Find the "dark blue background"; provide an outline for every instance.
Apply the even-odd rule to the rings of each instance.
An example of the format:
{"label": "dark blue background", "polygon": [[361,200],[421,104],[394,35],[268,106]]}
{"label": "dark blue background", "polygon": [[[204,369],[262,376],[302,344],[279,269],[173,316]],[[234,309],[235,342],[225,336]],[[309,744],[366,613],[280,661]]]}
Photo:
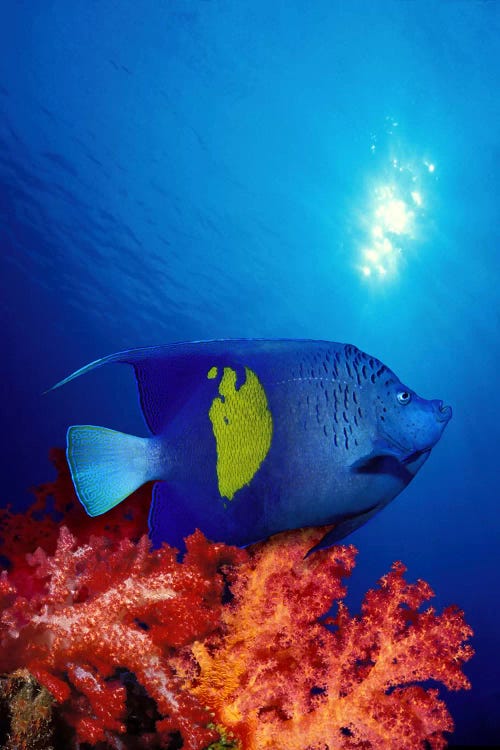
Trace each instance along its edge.
{"label": "dark blue background", "polygon": [[[455,416],[422,472],[398,500],[352,537],[360,552],[348,602],[358,608],[361,594],[399,558],[409,566],[409,579],[424,578],[435,588],[437,607],[456,602],[475,630],[476,655],[466,668],[474,688],[448,698],[457,726],[452,743],[494,744],[499,735],[499,496],[498,492],[499,242],[500,5],[495,2],[390,2],[338,1],[164,2],[34,0],[4,3],[0,28],[0,296],[2,343],[2,502],[28,503],[26,488],[53,476],[46,454],[51,445],[62,445],[68,423],[96,423],[145,435],[130,374],[119,368],[100,371],[44,397],[43,390],[85,362],[118,349],[181,340],[221,337],[309,337],[351,342],[380,358],[421,395],[453,404]],[[364,252],[372,241],[378,188],[390,184],[414,215],[410,234],[390,234],[397,263],[392,273],[363,277]],[[422,206],[410,197],[417,190]]]}

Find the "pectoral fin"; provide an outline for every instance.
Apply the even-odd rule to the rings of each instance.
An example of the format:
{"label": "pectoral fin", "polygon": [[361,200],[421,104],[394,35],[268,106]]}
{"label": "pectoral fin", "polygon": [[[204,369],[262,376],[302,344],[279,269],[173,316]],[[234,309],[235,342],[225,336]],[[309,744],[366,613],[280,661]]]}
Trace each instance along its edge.
{"label": "pectoral fin", "polygon": [[351,471],[357,474],[375,474],[380,472],[382,464],[385,462],[389,464],[396,462],[403,464],[411,460],[415,454],[399,446],[383,437],[380,437],[375,440],[371,451],[354,462],[350,467]]}
{"label": "pectoral fin", "polygon": [[403,462],[407,455],[402,450],[382,439],[377,439],[374,444],[372,451],[359,459],[350,466],[351,471],[355,473],[375,473],[379,470],[377,467],[383,459],[390,458]]}

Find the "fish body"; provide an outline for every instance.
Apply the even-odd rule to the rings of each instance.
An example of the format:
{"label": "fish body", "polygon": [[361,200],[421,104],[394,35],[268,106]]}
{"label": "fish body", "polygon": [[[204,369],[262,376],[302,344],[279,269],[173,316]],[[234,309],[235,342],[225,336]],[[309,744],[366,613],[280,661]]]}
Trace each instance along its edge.
{"label": "fish body", "polygon": [[68,429],[67,456],[77,494],[91,516],[106,511],[147,481],[155,480],[150,517],[150,533],[156,545],[164,541],[181,547],[183,538],[199,527],[210,539],[243,546],[287,529],[336,524],[323,545],[333,544],[360,526],[400,493],[422,466],[450,418],[452,410],[440,401],[425,401],[406,386],[383,363],[351,345],[330,342],[301,340],[231,340],[177,344],[122,352],[91,363],[57,385],[61,385],[87,371],[111,362],[129,363],[134,367],[143,414],[153,437],[140,438],[93,426],[75,426]]}

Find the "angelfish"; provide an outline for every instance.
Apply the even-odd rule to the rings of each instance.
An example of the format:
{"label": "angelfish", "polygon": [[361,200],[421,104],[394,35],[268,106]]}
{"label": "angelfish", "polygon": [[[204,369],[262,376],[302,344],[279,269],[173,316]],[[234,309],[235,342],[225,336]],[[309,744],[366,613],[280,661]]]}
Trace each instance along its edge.
{"label": "angelfish", "polygon": [[453,411],[440,400],[423,400],[379,360],[348,344],[307,340],[248,340],[243,339],[184,343],[119,352],[90,363],[58,383],[55,388],[107,363],[127,363],[134,367],[142,410],[151,437],[138,437],[97,426],[70,426],[67,433],[67,457],[76,494],[90,516],[105,513],[146,482],[154,480],[149,522],[152,543],[168,542],[182,548],[183,538],[199,527],[209,539],[244,546],[285,530],[336,524],[317,546],[330,546],[360,527],[399,494],[422,467],[450,419]]}

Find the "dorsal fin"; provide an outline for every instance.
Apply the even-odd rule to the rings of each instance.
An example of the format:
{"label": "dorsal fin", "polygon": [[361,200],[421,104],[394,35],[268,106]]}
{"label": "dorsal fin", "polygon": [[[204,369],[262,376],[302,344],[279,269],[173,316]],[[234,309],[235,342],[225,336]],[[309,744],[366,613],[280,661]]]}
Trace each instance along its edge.
{"label": "dorsal fin", "polygon": [[153,434],[160,434],[176,415],[202,382],[206,381],[208,373],[213,367],[223,367],[230,364],[234,367],[239,367],[239,355],[233,351],[234,342],[223,341],[195,342],[150,348],[149,350],[134,350],[129,353],[125,352],[119,361],[131,364],[134,368],[138,388],[140,404],[146,423]]}
{"label": "dorsal fin", "polygon": [[49,389],[53,390],[80,376],[109,363],[125,363],[133,366],[137,383],[141,408],[147,425],[153,434],[159,434],[184,404],[196,386],[212,366],[219,364],[227,349],[227,342],[215,341],[199,346],[200,342],[184,343],[122,351],[94,361],[78,370]]}
{"label": "dorsal fin", "polygon": [[214,366],[223,366],[227,364],[237,366],[241,357],[247,362],[250,358],[250,352],[244,352],[249,342],[245,340],[233,341],[218,340],[214,341],[178,343],[168,345],[127,350],[98,359],[81,368],[56,384],[49,391],[59,387],[80,376],[109,363],[123,363],[133,365],[139,393],[140,404],[147,425],[153,434],[160,434],[185,403],[200,381],[206,378],[208,371]]}
{"label": "dorsal fin", "polygon": [[140,404],[146,423],[153,434],[160,434],[181,408],[192,394],[197,385],[206,375],[210,367],[214,364],[213,360],[204,356],[196,355],[192,357],[180,356],[162,356],[136,361],[128,360],[134,368],[138,388]]}
{"label": "dorsal fin", "polygon": [[324,346],[326,342],[300,341],[281,339],[272,340],[256,339],[223,340],[186,342],[127,350],[98,359],[83,367],[53,386],[52,390],[65,384],[79,376],[109,363],[127,363],[134,367],[139,393],[140,403],[146,423],[153,434],[159,434],[178,412],[200,382],[204,380],[211,368],[229,366],[236,369],[248,367],[259,370],[259,379],[266,374],[271,378],[277,378],[276,360],[269,356],[280,352],[280,360],[283,364],[286,354],[296,356],[297,348],[306,350],[311,346]]}

